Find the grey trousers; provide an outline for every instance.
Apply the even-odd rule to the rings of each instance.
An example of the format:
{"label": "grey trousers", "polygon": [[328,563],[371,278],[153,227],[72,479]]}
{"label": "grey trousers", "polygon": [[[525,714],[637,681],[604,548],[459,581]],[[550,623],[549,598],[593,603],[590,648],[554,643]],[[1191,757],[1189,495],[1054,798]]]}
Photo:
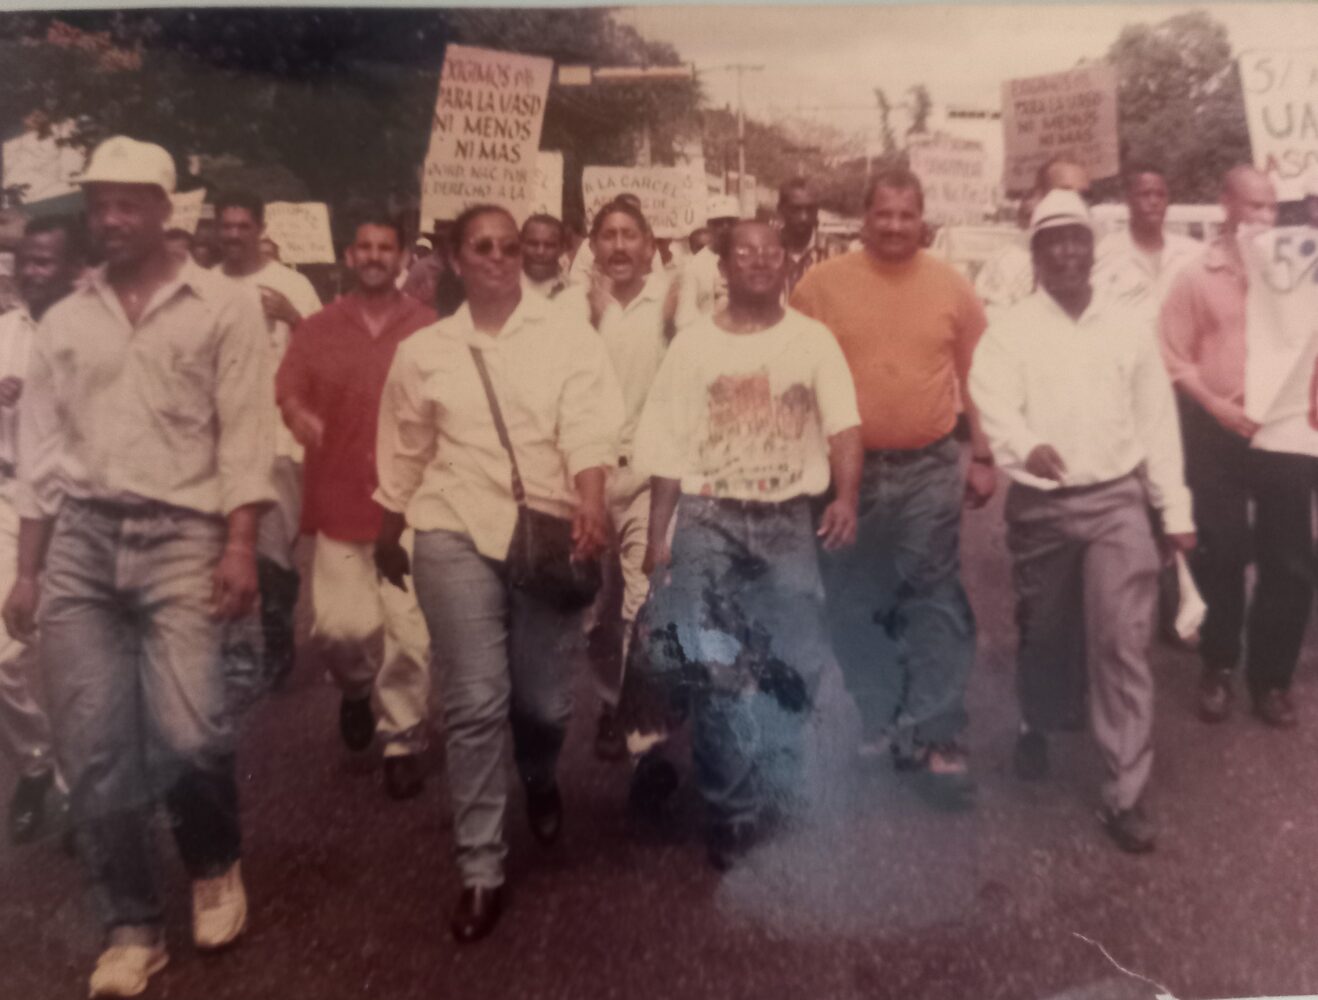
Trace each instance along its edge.
{"label": "grey trousers", "polygon": [[1013,576],[1019,604],[1018,694],[1026,725],[1044,732],[1065,723],[1066,691],[1077,622],[1082,622],[1090,724],[1105,763],[1104,802],[1109,808],[1127,809],[1138,801],[1149,779],[1152,763],[1153,682],[1147,658],[1156,609],[1158,560],[1143,489],[1134,474],[1102,485],[1050,492],[1013,483],[1006,498],[1007,542],[1014,561]]}

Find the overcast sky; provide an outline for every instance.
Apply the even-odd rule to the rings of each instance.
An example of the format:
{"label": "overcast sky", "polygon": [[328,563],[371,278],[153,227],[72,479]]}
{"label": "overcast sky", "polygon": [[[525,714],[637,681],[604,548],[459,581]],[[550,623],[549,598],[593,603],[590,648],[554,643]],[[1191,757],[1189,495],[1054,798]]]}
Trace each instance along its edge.
{"label": "overcast sky", "polygon": [[[891,99],[900,99],[909,86],[925,82],[936,102],[997,108],[1002,80],[1070,68],[1083,58],[1100,58],[1127,23],[1154,23],[1187,10],[1206,9],[1227,27],[1234,50],[1318,44],[1318,3],[1259,3],[1255,4],[1179,5],[1146,4],[1013,6],[734,6],[634,7],[619,14],[649,37],[673,43],[700,70],[734,62],[765,65],[766,70],[745,75],[746,108],[757,118],[788,116],[824,119],[851,132],[875,129],[873,87],[882,85]],[[700,75],[707,94],[715,105],[735,103],[735,73],[706,71]]]}

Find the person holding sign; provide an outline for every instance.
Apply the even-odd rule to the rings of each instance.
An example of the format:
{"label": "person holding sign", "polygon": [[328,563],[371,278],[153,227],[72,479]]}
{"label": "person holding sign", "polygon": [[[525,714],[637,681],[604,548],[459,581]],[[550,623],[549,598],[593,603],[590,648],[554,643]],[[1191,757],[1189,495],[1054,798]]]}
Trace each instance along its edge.
{"label": "person holding sign", "polygon": [[[391,572],[384,583],[375,565],[379,555],[405,567],[411,539],[396,516],[385,517],[371,498],[376,485],[374,450],[377,418],[384,382],[398,344],[436,319],[434,311],[396,289],[402,253],[402,230],[396,221],[378,213],[360,220],[345,256],[355,278],[353,290],[298,324],[276,379],[276,397],[287,427],[305,451],[305,496],[300,531],[314,539],[311,634],[342,693],[339,717],[340,736],[348,749],[358,752],[368,749],[377,728],[372,698],[378,707],[378,729],[384,741],[385,791],[397,800],[420,793],[424,776],[419,755],[425,749],[430,658],[424,621],[406,582]],[[387,545],[372,551],[386,519],[392,521]]]}
{"label": "person holding sign", "polygon": [[1150,503],[1163,518],[1166,550],[1188,551],[1194,547],[1189,495],[1182,478],[1182,458],[1172,394],[1156,345],[1130,306],[1098,294],[1091,281],[1095,243],[1088,208],[1077,193],[1057,189],[1041,199],[1031,218],[1031,248],[1041,289],[996,315],[975,353],[969,385],[998,464],[1012,480],[1005,507],[1019,611],[1018,692],[1024,717],[1016,751],[1016,770],[1022,778],[1039,779],[1047,773],[1046,731],[1069,724],[1051,687],[1068,684],[1073,652],[1072,623],[1082,621],[1091,726],[1105,764],[1102,823],[1119,848],[1136,854],[1153,849],[1156,834],[1141,802],[1152,768],[1153,681],[1147,658],[1156,603],[1159,559],[1147,511]]}
{"label": "person holding sign", "polygon": [[[801,731],[831,658],[816,545],[833,552],[855,541],[861,450],[856,394],[844,355],[826,328],[781,304],[790,262],[779,233],[766,223],[736,222],[720,250],[728,287],[728,307],[677,337],[656,378],[636,435],[637,462],[652,478],[655,499],[643,567],[655,580],[637,643],[636,676],[627,678],[629,724],[644,723],[648,703],[657,703],[659,717],[679,706],[692,714],[694,774],[707,811],[706,845],[711,864],[723,871],[751,846],[769,819],[789,813],[800,800]],[[677,783],[671,765],[654,748],[637,763],[632,801],[669,790]]]}
{"label": "person holding sign", "polygon": [[634,202],[620,199],[602,207],[591,222],[590,247],[595,263],[589,287],[572,286],[559,301],[575,323],[588,322],[600,335],[622,388],[626,415],[622,430],[616,471],[608,481],[608,504],[614,542],[605,564],[605,584],[590,617],[588,652],[595,671],[601,707],[595,742],[596,755],[605,760],[621,759],[627,751],[615,718],[634,621],[648,591],[648,580],[642,569],[649,520],[650,494],[648,478],[638,474],[632,464],[634,435],[648,394],[673,332],[677,292],[666,271],[648,268],[655,246],[649,223]]}
{"label": "person holding sign", "polygon": [[[1244,229],[1276,225],[1276,194],[1270,179],[1253,167],[1239,166],[1226,173],[1222,197],[1226,220],[1224,233],[1174,281],[1159,316],[1163,355],[1178,397],[1185,448],[1187,481],[1193,493],[1195,520],[1202,544],[1191,563],[1208,610],[1199,639],[1203,667],[1197,709],[1205,722],[1221,722],[1231,713],[1232,677],[1244,647],[1246,681],[1256,715],[1269,727],[1290,728],[1298,722],[1289,692],[1312,602],[1312,532],[1310,508],[1315,464],[1312,457],[1250,447],[1260,425],[1245,412],[1247,341],[1246,321],[1247,274],[1238,242]],[[1247,608],[1245,574],[1252,555],[1258,573],[1252,601]]]}
{"label": "person holding sign", "polygon": [[[267,680],[278,685],[291,671],[295,652],[293,617],[300,589],[300,577],[293,565],[293,549],[297,540],[302,487],[302,447],[282,423],[276,429],[276,456],[273,475],[280,501],[263,516],[258,541],[258,566],[261,578],[261,616],[265,642],[264,665]],[[262,255],[261,244],[265,215],[265,204],[254,194],[232,191],[217,198],[216,206],[223,274],[257,291],[266,319],[272,371],[277,371],[287,349],[291,330],[303,317],[320,310],[320,300],[309,280],[297,272]]]}
{"label": "person holding sign", "polygon": [[[504,208],[480,204],[461,213],[452,227],[453,262],[466,290],[466,302],[452,316],[415,333],[398,347],[382,396],[377,439],[378,503],[416,531],[411,573],[432,640],[446,734],[446,763],[462,892],[449,925],[458,942],[473,942],[492,931],[501,913],[506,849],[505,726],[511,721],[513,755],[525,792],[530,832],[545,847],[558,841],[563,810],[555,771],[571,712],[573,672],[582,639],[580,604],[565,607],[543,589],[511,584],[510,571],[526,569],[527,559],[512,560],[514,540],[527,541],[526,524],[539,525],[559,537],[570,527],[573,566],[596,560],[607,544],[606,470],[616,462],[624,405],[603,341],[584,321],[571,322],[555,304],[521,290],[521,245],[515,220]],[[401,579],[403,564],[396,551],[383,568],[390,580]]]}

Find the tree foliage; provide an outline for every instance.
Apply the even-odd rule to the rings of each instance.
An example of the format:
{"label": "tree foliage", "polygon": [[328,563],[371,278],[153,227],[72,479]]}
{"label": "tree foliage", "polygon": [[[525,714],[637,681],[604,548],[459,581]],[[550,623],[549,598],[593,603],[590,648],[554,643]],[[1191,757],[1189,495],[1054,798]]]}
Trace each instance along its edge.
{"label": "tree foliage", "polygon": [[[1142,24],[1126,26],[1108,51],[1108,60],[1117,67],[1119,78],[1118,105],[1122,163],[1147,162],[1164,170],[1175,202],[1215,202],[1222,174],[1233,165],[1250,161],[1250,147],[1241,84],[1225,27],[1201,11],[1174,16],[1156,25]],[[1115,182],[1107,182],[1108,194],[1115,193]]]}

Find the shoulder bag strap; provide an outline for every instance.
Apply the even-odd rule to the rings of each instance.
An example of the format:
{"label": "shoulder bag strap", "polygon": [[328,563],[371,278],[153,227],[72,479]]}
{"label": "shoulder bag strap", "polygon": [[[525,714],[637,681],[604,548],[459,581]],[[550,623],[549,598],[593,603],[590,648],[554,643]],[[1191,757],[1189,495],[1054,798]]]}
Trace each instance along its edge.
{"label": "shoulder bag strap", "polygon": [[525,492],[512,445],[492,383],[481,351],[470,345],[469,349],[481,380],[490,408],[500,442],[509,457],[512,470],[511,478],[513,498],[519,507],[526,506]]}

